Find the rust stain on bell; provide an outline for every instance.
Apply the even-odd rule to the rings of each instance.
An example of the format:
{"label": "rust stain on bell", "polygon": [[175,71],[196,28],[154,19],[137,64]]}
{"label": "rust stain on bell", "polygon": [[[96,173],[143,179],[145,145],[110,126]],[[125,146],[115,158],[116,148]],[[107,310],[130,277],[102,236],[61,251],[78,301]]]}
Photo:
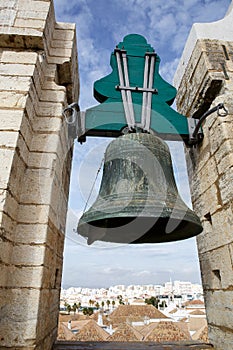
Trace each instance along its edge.
{"label": "rust stain on bell", "polygon": [[176,185],[172,168],[172,163],[169,149],[166,143],[158,137],[147,133],[131,133],[120,137],[110,143],[106,150],[104,163],[103,176],[98,197],[93,205],[81,218],[78,225],[78,233],[87,238],[87,243],[91,244],[97,240],[118,243],[157,243],[181,240],[195,236],[202,231],[202,226],[199,218],[192,210],[188,208],[179,195]]}

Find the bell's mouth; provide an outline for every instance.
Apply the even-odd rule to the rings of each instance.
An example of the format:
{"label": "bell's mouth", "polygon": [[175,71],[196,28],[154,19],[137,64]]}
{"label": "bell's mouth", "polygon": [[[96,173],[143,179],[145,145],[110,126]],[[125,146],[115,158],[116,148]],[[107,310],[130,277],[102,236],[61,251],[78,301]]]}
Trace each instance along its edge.
{"label": "bell's mouth", "polygon": [[192,222],[186,219],[168,218],[159,217],[159,218],[139,216],[140,217],[128,217],[115,217],[102,219],[89,222],[80,222],[78,228],[78,233],[83,236],[88,238],[88,243],[89,245],[98,240],[107,242],[118,243],[132,244],[155,243],[163,243],[187,239],[197,235],[202,231],[202,227],[200,223],[196,222]]}

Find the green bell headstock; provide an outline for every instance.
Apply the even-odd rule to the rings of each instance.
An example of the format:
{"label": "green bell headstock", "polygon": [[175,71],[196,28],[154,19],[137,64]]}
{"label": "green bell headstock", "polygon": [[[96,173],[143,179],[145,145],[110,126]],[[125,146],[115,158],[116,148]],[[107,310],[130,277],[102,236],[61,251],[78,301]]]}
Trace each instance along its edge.
{"label": "green bell headstock", "polygon": [[176,89],[162,78],[159,73],[160,58],[154,51],[152,47],[143,36],[136,34],[131,34],[124,37],[123,41],[119,43],[114,51],[111,55],[110,64],[113,72],[94,83],[94,96],[100,104],[86,110],[85,117],[85,135],[117,137],[121,135],[124,128],[128,126],[132,129],[136,128],[140,128],[148,132],[154,132],[162,138],[172,140],[178,140],[187,138],[189,134],[187,118],[170,107],[174,100],[176,95]]}
{"label": "green bell headstock", "polygon": [[[143,78],[144,73],[145,57],[146,53],[154,53],[154,49],[147,42],[143,36],[136,34],[132,34],[125,36],[122,42],[117,45],[117,49],[126,51],[129,75],[129,82],[132,87],[142,87],[144,76]],[[119,85],[119,81],[116,56],[115,50],[111,55],[110,64],[112,68],[112,73],[94,83],[94,96],[98,102],[102,103],[109,99],[114,99],[118,102],[122,102],[121,92],[115,88]],[[153,86],[157,91],[157,93],[153,95],[153,99],[152,108],[155,107],[156,102],[164,102],[170,105],[173,103],[176,95],[176,89],[160,77],[159,72],[159,68],[160,60],[159,56],[155,53],[155,66],[153,80]],[[132,91],[133,101],[142,105],[142,93]]]}

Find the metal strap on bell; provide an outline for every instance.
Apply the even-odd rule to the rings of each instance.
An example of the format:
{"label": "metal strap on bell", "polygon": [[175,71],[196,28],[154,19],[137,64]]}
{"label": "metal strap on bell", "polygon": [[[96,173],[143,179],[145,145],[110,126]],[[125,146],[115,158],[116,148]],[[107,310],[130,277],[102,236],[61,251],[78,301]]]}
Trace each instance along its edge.
{"label": "metal strap on bell", "polygon": [[121,136],[110,143],[106,150],[104,163],[103,176],[98,197],[92,207],[84,213],[79,222],[77,230],[79,234],[87,238],[87,243],[91,244],[97,240],[118,243],[157,243],[175,241],[189,238],[198,235],[202,230],[201,222],[195,213],[187,207],[179,195],[173,173],[170,152],[166,143],[158,137],[150,134],[137,132]]}

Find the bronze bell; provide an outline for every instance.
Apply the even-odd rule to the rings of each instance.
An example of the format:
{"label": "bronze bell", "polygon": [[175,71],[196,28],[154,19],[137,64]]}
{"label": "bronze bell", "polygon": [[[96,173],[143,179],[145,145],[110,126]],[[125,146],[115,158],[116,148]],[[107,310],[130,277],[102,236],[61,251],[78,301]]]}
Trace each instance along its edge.
{"label": "bronze bell", "polygon": [[199,219],[195,213],[187,207],[179,195],[177,189],[173,173],[170,152],[166,143],[158,137],[147,133],[131,133],[120,137],[111,142],[106,149],[102,181],[98,197],[92,207],[82,215],[78,225],[78,233],[88,239],[86,243],[91,244],[97,240],[118,243],[157,243],[175,241],[189,238],[198,234],[203,230]]}

